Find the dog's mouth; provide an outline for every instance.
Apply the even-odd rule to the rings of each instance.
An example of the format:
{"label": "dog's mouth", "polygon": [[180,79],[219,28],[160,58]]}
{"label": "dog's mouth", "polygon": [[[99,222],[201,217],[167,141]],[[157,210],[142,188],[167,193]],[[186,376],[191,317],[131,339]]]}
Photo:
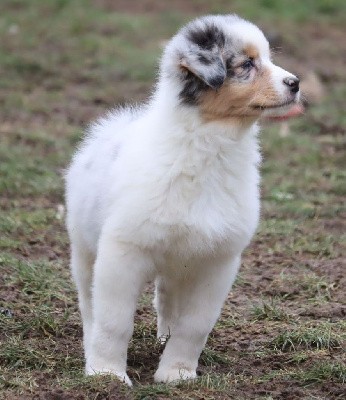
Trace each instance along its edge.
{"label": "dog's mouth", "polygon": [[288,106],[294,103],[296,101],[294,99],[285,102],[283,103],[271,105],[253,105],[252,108],[258,110],[262,111],[269,110],[280,109],[280,108]]}
{"label": "dog's mouth", "polygon": [[283,120],[303,114],[304,110],[302,106],[298,101],[298,99],[291,99],[293,100],[286,101],[278,104],[266,105],[255,105],[253,109],[260,113],[261,118],[273,120]]}

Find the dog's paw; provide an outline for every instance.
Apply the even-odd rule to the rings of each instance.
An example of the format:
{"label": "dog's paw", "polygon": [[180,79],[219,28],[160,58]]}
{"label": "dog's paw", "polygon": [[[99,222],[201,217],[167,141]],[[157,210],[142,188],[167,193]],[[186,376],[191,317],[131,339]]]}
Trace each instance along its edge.
{"label": "dog's paw", "polygon": [[154,381],[157,382],[171,383],[186,380],[194,379],[197,377],[196,372],[197,371],[189,369],[182,367],[173,367],[169,368],[159,368],[156,372],[154,376]]}
{"label": "dog's paw", "polygon": [[112,375],[118,378],[121,382],[126,384],[131,387],[132,383],[126,372],[122,372],[109,368],[96,369],[91,367],[86,367],[86,375],[90,376],[97,375]]}

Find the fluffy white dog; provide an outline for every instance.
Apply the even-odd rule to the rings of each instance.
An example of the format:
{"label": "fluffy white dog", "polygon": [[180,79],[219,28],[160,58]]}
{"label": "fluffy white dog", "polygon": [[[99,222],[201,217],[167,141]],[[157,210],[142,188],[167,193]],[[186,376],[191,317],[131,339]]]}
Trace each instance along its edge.
{"label": "fluffy white dog", "polygon": [[257,138],[258,128],[256,122],[262,115],[284,115],[299,98],[299,79],[272,63],[268,43],[263,34],[256,26],[234,15],[201,17],[181,29],[168,44],[163,55],[156,90],[149,102],[141,107],[116,110],[94,124],[76,154],[66,176],[67,222],[71,243],[71,269],[78,289],[80,309],[82,313],[87,374],[112,373],[131,386],[126,370],[127,348],[133,331],[133,319],[138,297],[147,281],[155,280],[156,290],[155,303],[158,315],[158,337],[168,337],[155,378],[155,382],[169,382],[181,379],[195,378],[198,359],[238,271],[241,255],[256,230],[259,217],[259,178],[258,167],[260,160]]}

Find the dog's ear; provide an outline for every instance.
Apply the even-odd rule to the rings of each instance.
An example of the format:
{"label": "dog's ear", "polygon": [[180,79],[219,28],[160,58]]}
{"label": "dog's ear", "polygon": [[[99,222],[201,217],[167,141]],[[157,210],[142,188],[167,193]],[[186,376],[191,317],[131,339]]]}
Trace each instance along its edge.
{"label": "dog's ear", "polygon": [[199,49],[198,51],[189,51],[189,53],[183,55],[180,60],[180,66],[184,72],[188,71],[196,77],[205,83],[206,85],[215,90],[220,88],[224,82],[226,77],[226,68],[222,59],[221,55],[218,53],[216,54],[210,51],[202,50]]}
{"label": "dog's ear", "polygon": [[215,23],[205,20],[192,23],[185,33],[188,45],[188,50],[184,52],[181,58],[180,63],[181,68],[188,71],[201,80],[207,85],[213,89],[217,89],[221,87],[226,78],[226,68],[222,57],[222,53],[224,49],[226,40],[224,33]]}

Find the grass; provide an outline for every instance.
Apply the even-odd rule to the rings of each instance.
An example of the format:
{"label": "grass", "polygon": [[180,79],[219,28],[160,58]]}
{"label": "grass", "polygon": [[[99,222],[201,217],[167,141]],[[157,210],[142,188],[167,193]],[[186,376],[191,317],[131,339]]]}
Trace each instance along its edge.
{"label": "grass", "polygon": [[272,125],[264,127],[261,138],[263,158],[262,173],[262,220],[256,236],[244,256],[242,269],[215,328],[200,359],[199,378],[195,381],[173,386],[153,384],[153,377],[163,347],[156,338],[155,316],[151,304],[152,293],[148,290],[140,301],[133,338],[129,350],[129,373],[136,385],[130,391],[109,376],[83,377],[82,334],[75,292],[68,269],[68,245],[63,216],[63,172],[86,124],[109,108],[130,101],[142,101],[150,92],[162,47],[180,25],[199,14],[230,11],[229,1],[155,2],[149,11],[143,12],[143,3],[89,0],[62,0],[50,1],[2,0],[0,6],[0,33],[2,40],[0,59],[0,206],[0,398],[9,399],[35,398],[138,399],[252,399],[301,398],[343,398],[342,386],[345,382],[344,345],[345,341],[343,265],[345,174],[344,150],[345,138],[345,72],[341,49],[346,2],[342,0],[266,0],[232,1],[232,10],[258,23],[273,39],[277,51],[275,57],[286,69],[301,68],[303,74],[313,69],[324,87],[325,97],[308,109],[305,116],[284,126]]}
{"label": "grass", "polygon": [[316,364],[306,370],[299,370],[292,375],[296,375],[299,380],[305,383],[310,384],[314,382],[322,382],[326,381],[333,382],[341,382],[343,385],[346,381],[346,369],[345,364],[339,363],[332,363],[330,362],[322,365],[320,364]]}
{"label": "grass", "polygon": [[252,314],[255,320],[264,320],[281,321],[290,320],[290,315],[282,307],[278,302],[273,299],[270,301],[262,301],[262,304],[254,305],[252,310]]}
{"label": "grass", "polygon": [[[292,275],[282,275],[281,278],[284,283],[293,284],[300,292],[304,293],[304,296],[311,302],[315,301],[321,304],[332,299],[332,295],[334,288],[335,283],[330,283],[326,278],[317,274],[313,272],[303,272],[300,276]],[[299,268],[303,269],[302,267]]]}
{"label": "grass", "polygon": [[[320,383],[329,382],[332,384],[339,384],[343,385],[346,381],[346,371],[345,364],[339,363],[328,362],[324,364],[314,363],[304,369],[298,368],[294,370],[288,369],[276,371],[262,377],[258,382],[265,382],[277,379],[285,380],[288,383],[293,382],[297,382],[306,388],[311,387],[315,383]],[[342,398],[342,390],[341,388],[339,398]]]}
{"label": "grass", "polygon": [[[282,351],[294,351],[301,348],[308,349],[316,349],[318,350],[325,349],[329,350],[335,348],[341,348],[343,343],[345,343],[346,337],[345,332],[342,334],[333,329],[333,324],[327,323],[321,323],[315,327],[304,326],[300,327],[296,327],[292,330],[286,331],[277,336],[272,342],[273,347]],[[345,328],[345,324],[343,324],[343,328]]]}

